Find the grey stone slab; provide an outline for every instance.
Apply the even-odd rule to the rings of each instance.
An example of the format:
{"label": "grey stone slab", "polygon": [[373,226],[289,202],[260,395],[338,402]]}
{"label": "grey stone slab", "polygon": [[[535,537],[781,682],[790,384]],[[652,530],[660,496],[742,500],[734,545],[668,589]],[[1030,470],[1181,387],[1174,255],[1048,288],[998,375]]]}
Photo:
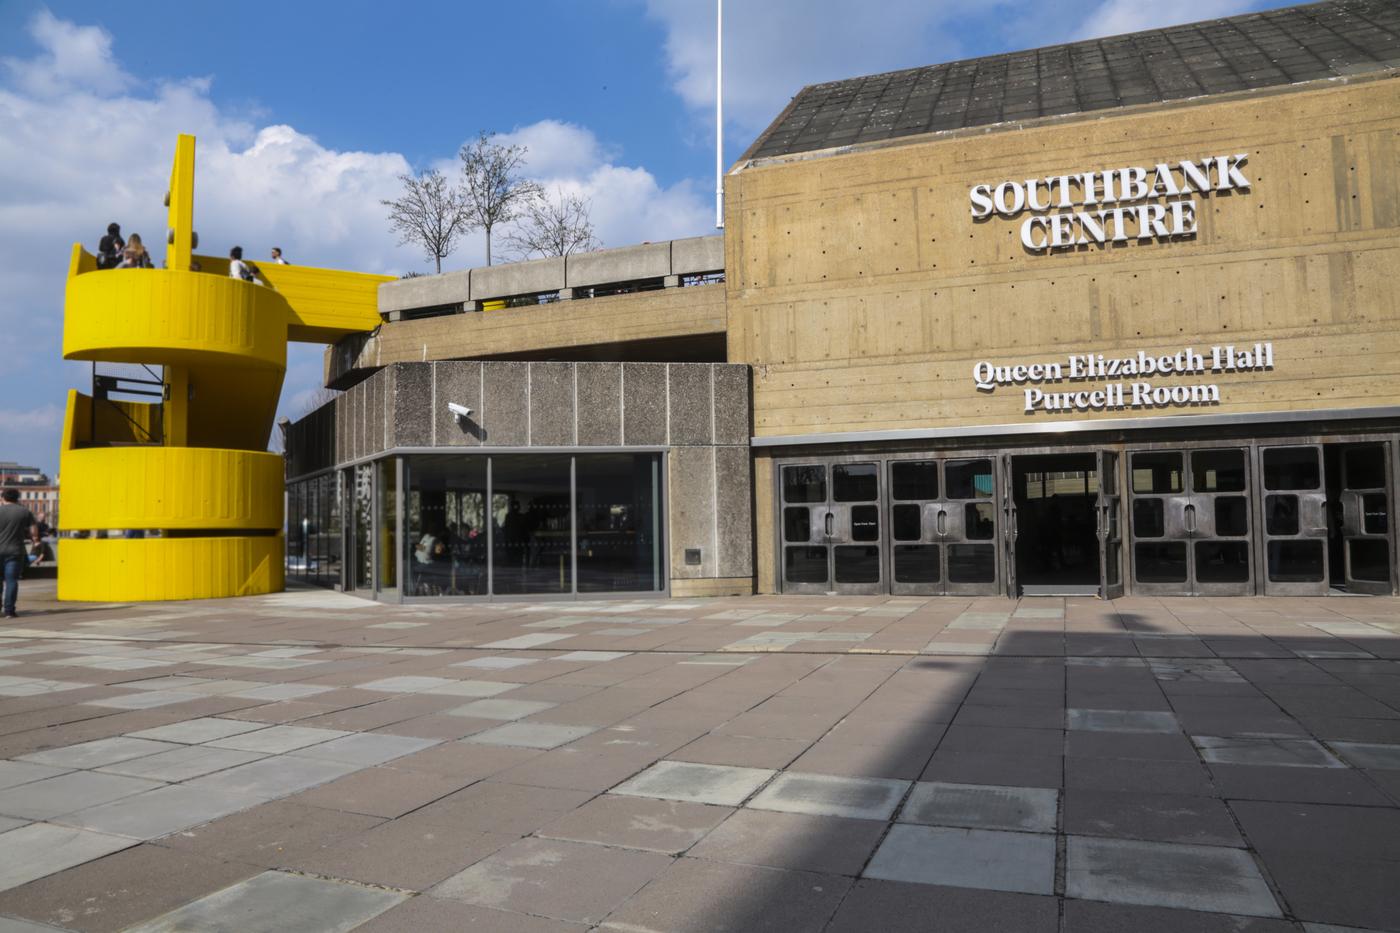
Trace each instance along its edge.
{"label": "grey stone slab", "polygon": [[1228,737],[1192,735],[1192,739],[1204,760],[1211,763],[1323,768],[1345,768],[1346,764],[1330,753],[1318,742],[1308,739],[1257,736],[1249,737]]}
{"label": "grey stone slab", "polygon": [[665,760],[658,762],[629,780],[612,789],[611,793],[633,796],[652,797],[729,806],[738,806],[777,773],[773,770],[713,765]]}
{"label": "grey stone slab", "polygon": [[254,807],[264,802],[264,798],[250,794],[211,790],[184,785],[171,785],[109,803],[76,811],[57,818],[55,822],[94,831],[143,839],[153,839]]}
{"label": "grey stone slab", "polygon": [[343,730],[322,729],[285,725],[279,725],[264,729],[212,741],[206,744],[216,747],[272,754],[283,753],[307,747],[347,735]]}
{"label": "grey stone slab", "polygon": [[[716,576],[719,564],[716,552],[716,493],[715,460],[717,447],[673,447],[668,454],[669,490],[668,502],[671,556],[671,573],[673,578],[700,578]],[[686,563],[686,549],[701,550],[701,564],[693,565]]]}
{"label": "grey stone slab", "polygon": [[440,696],[473,697],[481,698],[495,696],[518,688],[519,684],[492,681],[470,680],[463,680],[450,683],[442,686],[429,688],[422,693]]}
{"label": "grey stone slab", "polygon": [[392,421],[391,429],[396,445],[415,447],[432,446],[433,419],[424,415],[433,411],[433,375],[431,363],[401,363],[390,367],[394,375],[390,408]]}
{"label": "grey stone slab", "polygon": [[275,701],[301,699],[327,692],[335,688],[306,684],[270,684],[262,686],[231,692],[225,695],[239,698],[256,699]]}
{"label": "grey stone slab", "polygon": [[267,727],[264,723],[209,717],[204,717],[131,733],[131,737],[194,745],[261,729]]}
{"label": "grey stone slab", "polygon": [[577,443],[582,446],[615,446],[622,444],[622,366],[618,363],[600,363],[578,362],[576,367],[577,401]]}
{"label": "grey stone slab", "polygon": [[35,823],[0,834],[0,890],[6,890],[135,845],[138,840],[45,823]]}
{"label": "grey stone slab", "polygon": [[20,756],[20,761],[60,768],[94,768],[175,749],[180,746],[171,743],[123,736],[118,736]]}
{"label": "grey stone slab", "polygon": [[340,762],[368,767],[396,759],[440,744],[440,740],[374,733],[361,733],[346,736],[306,748],[296,754],[301,757]]}
{"label": "grey stone slab", "polygon": [[0,917],[0,933],[62,933],[61,928],[8,917]]}
{"label": "grey stone slab", "polygon": [[1231,848],[1071,836],[1067,838],[1066,895],[1073,898],[1266,917],[1281,917],[1279,906],[1249,853]]}
{"label": "grey stone slab", "polygon": [[1066,709],[1066,725],[1069,730],[1112,732],[1147,733],[1174,733],[1180,731],[1180,726],[1174,714],[1167,712],[1124,710],[1079,709]]}
{"label": "grey stone slab", "polygon": [[625,363],[623,367],[623,442],[627,445],[667,445],[668,407],[666,365],[659,363]]}
{"label": "grey stone slab", "polygon": [[750,449],[745,446],[715,447],[714,452],[715,463],[717,575],[721,577],[747,577],[753,575],[752,510],[752,475]]}
{"label": "grey stone slab", "polygon": [[511,910],[581,923],[597,923],[672,864],[667,855],[545,839],[524,839],[476,863],[434,888],[432,895],[500,909]]}
{"label": "grey stone slab", "polygon": [[342,777],[361,768],[356,765],[284,755],[266,758],[189,781],[187,787],[252,795],[271,800]]}
{"label": "grey stone slab", "polygon": [[573,635],[541,632],[527,634],[483,644],[476,647],[490,650],[505,649],[517,650],[533,648],[574,637]]}
{"label": "grey stone slab", "polygon": [[1330,746],[1355,767],[1380,770],[1400,770],[1400,745],[1331,741]]}
{"label": "grey stone slab", "polygon": [[492,446],[526,446],[529,442],[529,364],[522,362],[487,362],[482,364],[485,395],[481,423],[484,429],[483,442]]}
{"label": "grey stone slab", "polygon": [[127,933],[184,933],[189,930],[204,933],[283,933],[294,930],[298,933],[347,933],[408,898],[406,893],[278,872],[266,872],[250,879],[201,898],[153,920],[128,929]]}
{"label": "grey stone slab", "polygon": [[689,363],[668,364],[669,443],[674,446],[711,445],[713,441],[712,397],[713,393],[713,364]]}
{"label": "grey stone slab", "polygon": [[521,719],[555,707],[558,704],[542,701],[520,700],[508,699],[482,699],[448,710],[448,714],[478,718],[511,721]]}
{"label": "grey stone slab", "polygon": [[463,739],[465,743],[545,749],[556,748],[597,731],[597,727],[528,722],[515,722],[474,734]]}
{"label": "grey stone slab", "polygon": [[822,816],[831,816],[882,821],[890,818],[911,782],[887,779],[843,777],[823,774],[783,772],[751,800],[747,806],[757,809]]}
{"label": "grey stone slab", "polygon": [[356,685],[358,689],[383,692],[406,693],[422,692],[432,688],[449,686],[457,682],[453,679],[427,676],[396,676],[374,680]]}
{"label": "grey stone slab", "polygon": [[1073,790],[1065,794],[1063,830],[1068,834],[1137,839],[1151,841],[1238,847],[1244,846],[1233,817],[1221,800],[1204,796],[1133,793],[1128,794]]}
{"label": "grey stone slab", "polygon": [[67,773],[69,769],[37,764],[21,761],[0,760],[0,790],[45,779]]}
{"label": "grey stone slab", "polygon": [[896,824],[883,841],[863,873],[865,877],[885,880],[1048,895],[1054,892],[1056,847],[1054,838],[1048,835]]}
{"label": "grey stone slab", "polygon": [[262,753],[199,746],[181,746],[171,751],[118,763],[99,769],[101,772],[171,782],[183,781],[257,760],[266,756]]}
{"label": "grey stone slab", "polygon": [[748,366],[741,364],[713,364],[713,442],[718,445],[729,445],[747,447],[751,436],[750,413],[750,379]]}
{"label": "grey stone slab", "polygon": [[506,670],[537,663],[537,659],[533,659],[502,657],[482,657],[463,662],[457,662],[451,666],[458,667],[467,667],[491,670]]}
{"label": "grey stone slab", "polygon": [[[484,406],[482,395],[482,364],[478,362],[444,361],[431,363],[435,390],[435,403],[431,417],[433,428],[433,445],[441,447],[479,446],[483,442],[484,430],[483,424]],[[471,409],[473,414],[459,422],[447,407],[449,401]]]}
{"label": "grey stone slab", "polygon": [[538,830],[536,834],[542,837],[639,849],[677,855],[687,850],[734,812],[728,808],[668,800],[603,795]]}
{"label": "grey stone slab", "polygon": [[858,874],[884,834],[886,825],[882,822],[748,809],[741,809],[702,839],[688,854],[709,860],[792,870],[851,876]]}
{"label": "grey stone slab", "polygon": [[565,362],[533,362],[529,364],[529,442],[531,446],[571,446],[575,444],[575,401],[573,364]]}
{"label": "grey stone slab", "polygon": [[1058,792],[1047,788],[931,782],[918,782],[914,787],[899,816],[901,822],[972,828],[1049,833],[1057,828]]}
{"label": "grey stone slab", "polygon": [[162,782],[100,773],[80,771],[69,773],[0,791],[0,814],[29,819],[42,820],[83,808],[130,796],[162,786]]}

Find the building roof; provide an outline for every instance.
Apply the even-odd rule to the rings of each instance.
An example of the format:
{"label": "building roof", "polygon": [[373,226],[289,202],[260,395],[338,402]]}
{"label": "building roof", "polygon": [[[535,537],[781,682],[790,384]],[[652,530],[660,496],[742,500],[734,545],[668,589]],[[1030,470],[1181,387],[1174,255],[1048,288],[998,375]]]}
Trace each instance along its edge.
{"label": "building roof", "polygon": [[1400,67],[1400,0],[1330,0],[1322,2],[1110,37],[873,75],[805,87],[748,151],[746,158],[775,157],[941,131],[1279,86]]}

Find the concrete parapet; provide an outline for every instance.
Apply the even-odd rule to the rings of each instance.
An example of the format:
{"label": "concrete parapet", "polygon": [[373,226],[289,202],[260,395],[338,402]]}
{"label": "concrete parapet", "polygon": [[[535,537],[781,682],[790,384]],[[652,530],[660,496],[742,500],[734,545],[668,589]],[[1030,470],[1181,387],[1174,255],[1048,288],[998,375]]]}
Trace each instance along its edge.
{"label": "concrete parapet", "polygon": [[665,241],[570,255],[566,261],[566,278],[568,287],[578,288],[664,277],[671,273],[671,241]]}
{"label": "concrete parapet", "polygon": [[469,300],[473,270],[463,270],[433,275],[427,275],[387,282],[379,286],[379,310],[382,315],[391,313],[463,303]]}
{"label": "concrete parapet", "polygon": [[671,241],[671,273],[677,275],[687,275],[724,270],[724,235],[706,236],[681,239]]}
{"label": "concrete parapet", "polygon": [[565,287],[565,261],[561,256],[543,259],[472,269],[470,298],[478,301],[553,291]]}

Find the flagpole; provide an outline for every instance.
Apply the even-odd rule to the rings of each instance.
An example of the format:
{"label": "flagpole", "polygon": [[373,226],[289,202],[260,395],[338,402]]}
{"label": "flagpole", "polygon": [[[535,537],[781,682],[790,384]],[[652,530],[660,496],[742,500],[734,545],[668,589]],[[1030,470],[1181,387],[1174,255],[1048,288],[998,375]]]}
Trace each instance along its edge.
{"label": "flagpole", "polygon": [[724,225],[723,206],[723,137],[722,48],[723,0],[717,0],[716,80],[716,228],[723,229]]}

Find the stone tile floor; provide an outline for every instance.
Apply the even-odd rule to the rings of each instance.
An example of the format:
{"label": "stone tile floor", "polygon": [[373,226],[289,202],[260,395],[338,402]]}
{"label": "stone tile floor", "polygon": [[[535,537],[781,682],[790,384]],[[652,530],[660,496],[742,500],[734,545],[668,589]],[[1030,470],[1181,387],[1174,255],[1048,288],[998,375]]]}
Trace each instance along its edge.
{"label": "stone tile floor", "polygon": [[1027,599],[808,597],[386,607],[319,590],[199,604],[59,605],[41,583],[24,584],[20,619],[0,629],[0,933],[47,931],[643,931],[1227,931],[1321,933],[1400,930],[1400,605],[1392,599]]}

